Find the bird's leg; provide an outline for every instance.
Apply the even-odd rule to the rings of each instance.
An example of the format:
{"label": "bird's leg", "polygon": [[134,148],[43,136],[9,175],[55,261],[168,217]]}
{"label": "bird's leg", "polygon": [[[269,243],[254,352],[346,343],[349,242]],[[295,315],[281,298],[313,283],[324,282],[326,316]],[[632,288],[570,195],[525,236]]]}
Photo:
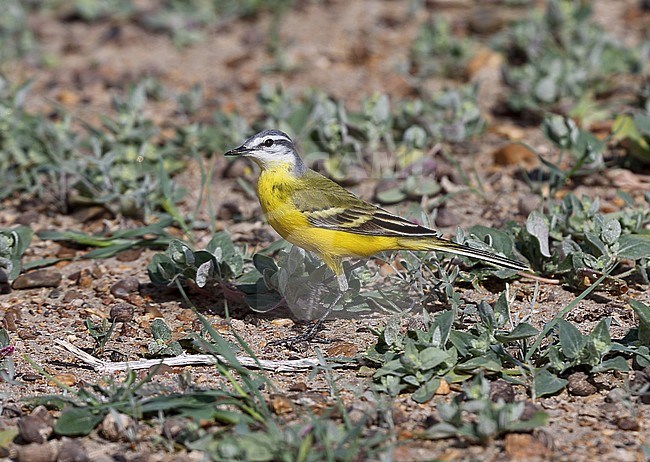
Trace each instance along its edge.
{"label": "bird's leg", "polygon": [[323,343],[328,342],[325,339],[317,337],[316,335],[322,326],[327,317],[330,315],[336,305],[343,296],[343,292],[339,291],[335,299],[328,306],[324,314],[315,321],[306,331],[299,335],[270,342],[266,345],[271,346],[279,346],[281,345],[290,347],[295,344],[314,340]]}
{"label": "bird's leg", "polygon": [[333,301],[328,306],[324,314],[315,321],[304,333],[297,336],[290,337],[268,343],[268,346],[276,346],[281,345],[290,346],[298,343],[311,341],[312,340],[318,340],[323,341],[323,339],[319,339],[316,335],[322,326],[327,317],[329,316],[348,288],[348,282],[345,273],[343,272],[336,275],[339,288],[338,294]]}

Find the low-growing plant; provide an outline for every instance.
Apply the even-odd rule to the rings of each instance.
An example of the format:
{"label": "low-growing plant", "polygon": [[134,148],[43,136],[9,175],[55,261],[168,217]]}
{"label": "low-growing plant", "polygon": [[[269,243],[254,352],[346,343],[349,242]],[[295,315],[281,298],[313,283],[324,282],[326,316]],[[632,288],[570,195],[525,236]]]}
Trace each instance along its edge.
{"label": "low-growing plant", "polygon": [[477,88],[473,85],[445,91],[434,94],[428,94],[413,100],[391,101],[388,95],[378,93],[364,99],[360,110],[349,111],[343,103],[319,91],[308,92],[299,98],[278,88],[263,87],[258,97],[263,115],[258,123],[253,125],[257,128],[278,128],[294,135],[308,163],[321,162],[327,174],[338,181],[347,180],[352,166],[361,167],[369,177],[409,177],[408,171],[425,160],[425,148],[436,142],[460,142],[480,133],[484,127],[484,122],[476,101]]}
{"label": "low-growing plant", "polygon": [[456,78],[465,76],[467,63],[471,56],[471,46],[469,40],[452,33],[451,26],[444,18],[436,17],[427,21],[419,28],[417,36],[411,45],[410,56],[410,72],[421,78],[433,76],[440,77],[452,77]]}
{"label": "low-growing plant", "polygon": [[[15,365],[13,356],[15,349],[11,342],[8,331],[3,327],[0,331],[0,381],[10,384],[15,383],[14,376],[15,378]],[[1,392],[0,395],[3,401],[9,397]],[[0,406],[0,410],[3,407],[4,403]]]}
{"label": "low-growing plant", "polygon": [[650,163],[650,107],[632,114],[622,114],[616,117],[612,128],[613,136],[632,158],[643,165]]}
{"label": "low-growing plant", "polygon": [[92,355],[102,355],[108,342],[111,338],[115,329],[115,322],[110,322],[106,319],[102,319],[101,323],[97,323],[88,318],[84,322],[88,333],[95,343],[92,349]]}
{"label": "low-growing plant", "polygon": [[156,318],[151,323],[150,327],[153,338],[149,343],[148,348],[148,354],[152,357],[158,357],[177,356],[183,353],[183,349],[180,343],[172,338],[172,331],[162,318]]}
{"label": "low-growing plant", "polygon": [[523,358],[521,347],[518,359],[509,352],[509,344],[516,344],[536,335],[538,331],[524,321],[509,329],[510,317],[508,303],[503,292],[493,308],[484,301],[478,305],[479,322],[467,330],[453,329],[455,318],[453,310],[443,311],[431,319],[425,311],[423,327],[411,328],[402,333],[399,321],[388,324],[379,335],[377,344],[368,351],[366,358],[380,366],[373,377],[379,390],[394,395],[411,390],[413,399],[418,402],[425,402],[431,399],[443,380],[450,382],[462,382],[480,370],[493,374],[501,373],[506,367],[519,367]]}
{"label": "low-growing plant", "polygon": [[[529,215],[525,229],[512,224],[513,231],[520,244],[520,250],[529,260],[534,268],[544,273],[564,275],[567,281],[575,280],[578,270],[589,269],[603,273],[621,261],[632,262],[631,270],[638,273],[647,281],[648,261],[650,257],[650,239],[645,232],[645,227],[650,221],[650,213],[647,206],[635,204],[633,199],[625,193],[620,192],[619,196],[624,200],[625,206],[622,210],[611,213],[601,213],[599,200],[586,197],[579,198],[571,193],[565,195],[561,201],[549,204],[549,210],[545,214],[535,211]],[[644,200],[650,204],[650,195]]]}
{"label": "low-growing plant", "polygon": [[0,281],[5,283],[16,278],[20,273],[22,268],[21,261],[22,256],[29,245],[31,241],[33,233],[29,227],[25,226],[19,226],[12,229],[0,229]]}
{"label": "low-growing plant", "polygon": [[457,437],[472,443],[480,443],[484,444],[495,438],[511,432],[527,432],[546,425],[550,415],[542,411],[535,411],[530,415],[524,415],[527,406],[524,401],[508,403],[500,399],[494,402],[490,397],[490,387],[489,382],[480,373],[470,382],[466,382],[463,386],[463,393],[454,398],[450,403],[441,403],[436,406],[436,415],[440,420],[425,431],[427,437],[435,439]]}
{"label": "low-growing plant", "polygon": [[114,117],[103,116],[101,125],[94,126],[81,121],[78,126],[72,115],[63,113],[54,121],[44,115],[31,114],[24,106],[30,86],[29,82],[13,89],[6,80],[0,78],[0,129],[3,134],[0,145],[0,199],[21,192],[54,201],[63,212],[75,207],[100,204],[114,213],[142,217],[148,216],[155,210],[167,210],[183,196],[184,192],[170,184],[169,178],[181,169],[189,151],[171,140],[159,145],[155,138],[159,132],[152,121],[143,116],[142,108],[150,94],[154,95],[161,90],[154,81],[144,80],[132,88],[125,99],[113,98]]}
{"label": "low-growing plant", "polygon": [[36,46],[36,41],[34,35],[27,22],[28,12],[23,2],[19,0],[6,0],[3,4],[3,13],[0,17],[0,66],[19,58],[23,57],[33,51]]}
{"label": "low-growing plant", "polygon": [[[236,246],[226,231],[215,234],[204,250],[194,250],[188,243],[173,239],[165,252],[154,255],[147,269],[152,282],[159,285],[174,286],[190,281],[200,289],[220,293],[229,300],[238,302],[243,301],[254,311],[263,313],[285,305],[300,319],[318,319],[338,293],[338,283],[328,267],[316,256],[281,240],[259,253],[248,255],[245,249]],[[459,273],[457,268],[448,273],[436,258],[441,256],[423,252],[405,252],[397,259],[394,254],[386,254],[386,262],[399,261],[400,269],[396,270],[390,287],[377,288],[377,283],[383,278],[375,268],[363,262],[345,266],[349,287],[335,310],[339,316],[356,316],[371,311],[398,313],[419,309],[433,299],[452,306],[456,310],[466,305],[452,286]],[[486,241],[498,242],[498,250],[510,256],[513,251],[512,239],[489,228],[476,228],[477,235],[466,236],[459,230],[458,240],[480,248],[488,248]],[[472,269],[472,276],[467,279],[476,280],[495,275],[504,278],[513,277],[513,271],[490,268]],[[278,250],[277,261],[268,255]],[[467,259],[468,266],[477,263]]]}
{"label": "low-growing plant", "polygon": [[506,102],[512,110],[540,112],[557,109],[561,106],[569,107],[588,94],[594,96],[607,90],[614,85],[616,75],[641,72],[647,60],[648,47],[628,47],[607,33],[591,19],[591,7],[588,3],[551,0],[546,3],[545,12],[536,11],[528,18],[515,22],[494,40],[494,46],[506,55],[506,63],[503,68],[503,80],[511,89]]}
{"label": "low-growing plant", "polygon": [[[87,259],[94,259],[109,258],[125,250],[143,248],[162,249],[172,241],[172,236],[166,229],[174,224],[174,219],[168,216],[163,216],[155,223],[130,229],[122,229],[102,235],[93,235],[76,231],[61,231],[47,230],[36,233],[40,239],[64,242],[79,246],[90,247],[97,247],[82,256]],[[45,263],[56,263],[56,258]]]}

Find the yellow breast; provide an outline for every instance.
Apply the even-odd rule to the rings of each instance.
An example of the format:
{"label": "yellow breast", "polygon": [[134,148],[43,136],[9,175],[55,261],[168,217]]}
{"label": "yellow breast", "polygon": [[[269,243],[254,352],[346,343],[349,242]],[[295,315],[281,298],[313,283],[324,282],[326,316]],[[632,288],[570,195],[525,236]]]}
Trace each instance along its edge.
{"label": "yellow breast", "polygon": [[257,191],[262,209],[270,225],[284,238],[292,242],[291,236],[298,230],[308,227],[307,219],[296,209],[291,198],[292,193],[297,186],[297,180],[288,170],[292,167],[288,164],[282,164],[262,171],[258,180]]}
{"label": "yellow breast", "polygon": [[397,248],[397,241],[395,237],[362,235],[339,230],[317,228],[309,223],[304,213],[297,209],[292,198],[293,193],[298,189],[307,187],[302,180],[291,174],[289,164],[281,164],[262,171],[258,180],[257,191],[262,209],[270,225],[286,240],[307,250],[315,252],[324,257],[367,257],[382,251]]}

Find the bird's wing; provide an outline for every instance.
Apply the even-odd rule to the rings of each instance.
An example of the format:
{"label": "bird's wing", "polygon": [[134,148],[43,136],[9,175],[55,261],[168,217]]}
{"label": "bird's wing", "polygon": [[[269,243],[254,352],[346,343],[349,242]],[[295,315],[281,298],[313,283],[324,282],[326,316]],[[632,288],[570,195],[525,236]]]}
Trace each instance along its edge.
{"label": "bird's wing", "polygon": [[439,234],[433,230],[411,222],[361,199],[327,178],[313,171],[307,171],[301,179],[301,187],[295,189],[292,194],[292,199],[295,207],[303,213],[311,225],[316,227],[359,234],[381,236],[400,236],[423,237],[437,236]]}

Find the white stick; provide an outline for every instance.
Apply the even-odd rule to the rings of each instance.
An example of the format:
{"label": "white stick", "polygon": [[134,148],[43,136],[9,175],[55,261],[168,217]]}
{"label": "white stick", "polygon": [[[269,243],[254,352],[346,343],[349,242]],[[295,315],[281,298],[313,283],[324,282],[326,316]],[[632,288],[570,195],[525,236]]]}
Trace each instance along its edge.
{"label": "white stick", "polygon": [[[225,361],[224,357],[204,354],[190,355],[183,354],[175,357],[160,359],[115,362],[103,361],[87,353],[68,342],[60,339],[54,340],[58,347],[70,353],[99,372],[109,372],[129,370],[146,369],[162,364],[172,366],[214,365],[219,361]],[[235,358],[244,366],[250,368],[259,368],[276,372],[292,372],[309,370],[320,364],[317,358],[307,358],[296,360],[282,360],[278,361],[268,360],[256,360],[250,357],[240,356]],[[345,364],[330,364],[331,367],[341,367]]]}

